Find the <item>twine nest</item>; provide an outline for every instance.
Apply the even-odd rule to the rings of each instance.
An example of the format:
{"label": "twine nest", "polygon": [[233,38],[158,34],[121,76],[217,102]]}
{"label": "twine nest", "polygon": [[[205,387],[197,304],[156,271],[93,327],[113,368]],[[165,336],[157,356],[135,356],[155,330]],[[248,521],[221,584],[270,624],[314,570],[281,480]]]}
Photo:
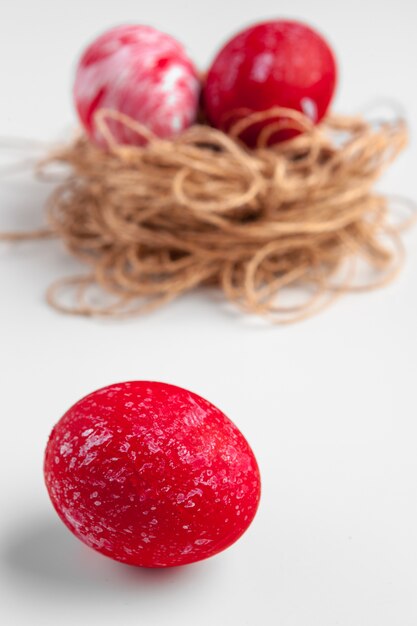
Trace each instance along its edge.
{"label": "twine nest", "polygon": [[[330,116],[317,127],[299,112],[275,108],[267,113],[256,113],[235,125],[229,135],[204,125],[195,125],[172,141],[158,139],[130,119],[110,111],[99,111],[96,121],[107,144],[107,150],[98,149],[83,136],[50,156],[44,166],[59,163],[70,167],[69,173],[56,189],[49,202],[49,220],[52,231],[62,239],[71,253],[91,265],[91,274],[60,280],[48,291],[48,301],[60,311],[88,315],[126,315],[153,308],[203,284],[220,287],[227,298],[249,312],[271,316],[277,322],[295,321],[314,313],[346,291],[378,286],[393,278],[400,264],[402,247],[397,231],[390,224],[387,198],[372,190],[374,183],[407,142],[407,128],[402,120],[372,124],[359,117]],[[273,120],[261,134],[258,149],[250,150],[239,143],[239,136],[249,126],[267,118]],[[118,145],[111,132],[115,123],[124,125],[148,141],[144,146]],[[303,130],[303,134],[273,147],[267,147],[269,137],[284,125]],[[365,261],[370,269],[366,285],[357,283],[358,259]],[[291,298],[291,294],[305,295],[302,300]],[[72,299],[65,293],[70,287]]]}

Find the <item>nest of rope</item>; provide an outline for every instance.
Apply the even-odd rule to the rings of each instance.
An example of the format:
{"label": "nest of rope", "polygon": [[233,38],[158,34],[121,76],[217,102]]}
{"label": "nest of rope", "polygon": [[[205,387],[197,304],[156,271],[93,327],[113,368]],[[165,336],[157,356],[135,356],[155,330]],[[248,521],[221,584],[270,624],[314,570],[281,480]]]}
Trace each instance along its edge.
{"label": "nest of rope", "polygon": [[[293,321],[311,315],[345,292],[383,285],[395,275],[401,263],[402,247],[398,231],[391,223],[388,199],[373,190],[375,182],[407,143],[407,130],[403,120],[371,123],[360,117],[330,116],[316,127],[303,114],[285,109],[274,109],[265,114],[254,114],[235,126],[228,135],[205,125],[195,125],[174,140],[160,140],[130,119],[110,111],[99,111],[96,120],[107,143],[106,149],[97,148],[83,136],[51,155],[43,167],[58,163],[70,166],[63,181],[58,185],[49,202],[49,220],[52,231],[62,239],[71,253],[91,266],[89,273],[60,280],[48,291],[48,300],[61,311],[86,315],[129,315],[155,307],[200,286],[220,287],[226,298],[249,312],[271,316],[277,322]],[[303,132],[294,138],[268,148],[268,136],[277,130],[276,121],[264,132],[260,147],[251,151],[238,141],[240,136],[250,124],[259,124],[267,115]],[[115,120],[146,138],[146,146],[118,145],[110,129]]]}

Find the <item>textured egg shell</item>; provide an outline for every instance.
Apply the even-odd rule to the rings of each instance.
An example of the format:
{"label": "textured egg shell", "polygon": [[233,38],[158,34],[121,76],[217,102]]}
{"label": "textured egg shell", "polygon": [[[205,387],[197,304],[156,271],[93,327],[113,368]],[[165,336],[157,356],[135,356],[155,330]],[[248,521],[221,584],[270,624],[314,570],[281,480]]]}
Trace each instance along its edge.
{"label": "textured egg shell", "polygon": [[[333,52],[322,36],[310,27],[296,21],[278,20],[258,24],[242,31],[226,43],[214,60],[209,70],[203,92],[204,108],[210,122],[216,127],[227,132],[232,125],[252,112],[267,111],[275,107],[284,107],[303,112],[314,123],[318,123],[326,113],[335,90],[337,69]],[[252,148],[256,145],[260,133],[265,127],[266,123],[258,123],[240,137]],[[274,133],[269,141],[270,145],[289,138],[297,134],[288,130]]]}
{"label": "textured egg shell", "polygon": [[137,566],[158,567],[181,565],[210,557],[234,543],[248,527],[256,512],[260,495],[260,478],[257,463],[250,446],[235,425],[219,410],[210,403],[192,392],[164,383],[138,381],[116,384],[94,392],[76,403],[61,419],[51,433],[45,455],[45,478],[48,491],[56,511],[68,528],[87,545],[114,559]]}

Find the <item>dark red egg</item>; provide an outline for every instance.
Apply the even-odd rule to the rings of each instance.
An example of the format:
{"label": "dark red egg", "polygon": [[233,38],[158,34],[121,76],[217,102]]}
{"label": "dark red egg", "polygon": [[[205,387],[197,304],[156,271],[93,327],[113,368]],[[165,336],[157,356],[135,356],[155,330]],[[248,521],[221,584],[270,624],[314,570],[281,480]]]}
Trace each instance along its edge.
{"label": "dark red egg", "polygon": [[[275,107],[283,107],[303,112],[315,125],[321,120],[328,109],[335,90],[337,72],[335,58],[330,47],[323,37],[310,27],[294,21],[279,20],[259,24],[245,30],[234,37],[219,52],[208,72],[203,95],[205,112],[212,125],[226,132],[238,121],[254,112],[267,111]],[[280,118],[274,118],[256,124],[241,134],[241,139],[251,147],[256,146],[261,132],[267,124]],[[269,138],[268,145],[290,138],[297,132],[288,129],[275,131]]]}
{"label": "dark red egg", "polygon": [[47,445],[44,468],[46,484],[52,503],[63,522],[83,542],[106,556],[132,565],[148,567],[165,567],[182,565],[210,557],[230,546],[244,533],[255,516],[260,496],[260,475],[254,454],[241,432],[221,411],[200,396],[181,388],[163,383],[139,381],[115,384],[94,392],[82,399],[69,409],[53,429]]}
{"label": "dark red egg", "polygon": [[[78,64],[74,87],[74,101],[81,121],[91,140],[100,145],[105,144],[95,116],[100,109],[107,109],[130,118],[161,138],[169,138],[178,135],[194,122],[197,115],[200,83],[196,69],[182,45],[172,37],[149,26],[127,25],[113,28],[98,37],[85,50]],[[125,124],[110,120],[108,125],[117,143],[132,144],[145,144],[143,134],[132,131]]]}

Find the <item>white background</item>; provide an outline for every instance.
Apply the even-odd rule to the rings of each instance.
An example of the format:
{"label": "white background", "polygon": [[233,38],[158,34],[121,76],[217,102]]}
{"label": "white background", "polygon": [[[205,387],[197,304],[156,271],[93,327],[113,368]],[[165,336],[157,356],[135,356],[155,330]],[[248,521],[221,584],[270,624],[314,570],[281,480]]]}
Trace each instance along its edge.
{"label": "white background", "polygon": [[[290,327],[269,327],[235,314],[209,294],[193,294],[149,316],[125,322],[104,322],[62,316],[49,309],[42,296],[50,281],[80,268],[57,243],[0,244],[0,320],[1,506],[0,522],[1,578],[0,621],[7,626],[90,624],[140,625],[417,626],[417,505],[416,402],[417,231],[407,235],[408,262],[398,281],[383,291],[346,298],[314,320]],[[117,381],[140,378],[161,380],[184,386],[208,398],[228,414],[244,432],[257,454],[263,477],[263,499],[257,518],[246,535],[228,551],[201,564],[172,570],[150,571],[125,567],[96,554],[74,539],[55,516],[42,483],[42,455],[50,428],[76,399],[96,388]],[[381,1],[352,0],[348,2],[293,0],[287,3],[264,0],[157,1],[3,0],[0,10],[0,138],[10,136],[50,141],[67,136],[76,124],[70,94],[74,63],[82,47],[103,29],[122,22],[147,22],[180,38],[203,68],[223,41],[242,26],[267,17],[292,16],[314,24],[331,39],[339,58],[342,76],[334,109],[351,114],[378,97],[393,97],[405,106],[412,127],[417,114],[416,38],[416,6],[411,0]],[[24,228],[42,223],[43,202],[50,190],[33,182],[28,175],[0,180],[0,228]],[[416,142],[384,178],[383,189],[416,197]]]}

